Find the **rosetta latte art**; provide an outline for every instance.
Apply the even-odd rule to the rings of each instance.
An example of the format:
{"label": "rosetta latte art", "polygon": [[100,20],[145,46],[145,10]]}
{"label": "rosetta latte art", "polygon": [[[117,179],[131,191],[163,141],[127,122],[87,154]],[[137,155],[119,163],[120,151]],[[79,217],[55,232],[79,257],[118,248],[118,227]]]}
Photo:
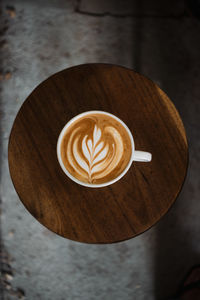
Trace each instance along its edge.
{"label": "rosetta latte art", "polygon": [[104,120],[105,116],[100,119],[96,116],[87,117],[87,120],[81,120],[72,126],[71,126],[63,139],[62,154],[62,159],[66,168],[73,176],[82,181],[90,183],[100,183],[111,180],[120,174],[126,166],[128,161],[130,160],[131,150],[130,140],[126,133],[125,137],[125,130],[118,125],[116,127],[116,120],[112,121],[109,116],[109,120]]}
{"label": "rosetta latte art", "polygon": [[[113,137],[113,141],[109,146],[109,143],[104,141],[101,129],[95,125],[93,132],[93,139],[90,139],[87,134],[83,137],[82,141],[80,141],[81,136],[79,134],[73,141],[73,136],[75,133],[71,135],[67,148],[67,152],[71,158],[69,161],[72,167],[82,176],[87,178],[89,183],[91,183],[93,179],[98,179],[104,177],[108,174],[112,172],[113,170],[118,164],[122,157],[123,151],[123,144],[122,139],[120,135],[116,129],[112,127],[105,127],[105,133],[109,133]],[[82,147],[82,155],[80,155],[78,148],[78,144],[81,142]],[[81,167],[83,171],[79,168],[77,168],[77,164]]]}

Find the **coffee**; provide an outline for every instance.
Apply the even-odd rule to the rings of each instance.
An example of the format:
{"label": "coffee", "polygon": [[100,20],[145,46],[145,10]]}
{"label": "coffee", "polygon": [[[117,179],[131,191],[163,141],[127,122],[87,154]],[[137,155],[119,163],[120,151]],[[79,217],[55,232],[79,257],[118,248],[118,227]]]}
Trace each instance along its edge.
{"label": "coffee", "polygon": [[77,179],[83,182],[91,184],[100,184],[111,181],[120,175],[124,171],[131,159],[132,151],[131,139],[127,131],[121,123],[116,119],[109,115],[101,113],[90,113],[75,120],[68,126],[62,139],[60,148],[62,161],[65,167],[70,174]]}

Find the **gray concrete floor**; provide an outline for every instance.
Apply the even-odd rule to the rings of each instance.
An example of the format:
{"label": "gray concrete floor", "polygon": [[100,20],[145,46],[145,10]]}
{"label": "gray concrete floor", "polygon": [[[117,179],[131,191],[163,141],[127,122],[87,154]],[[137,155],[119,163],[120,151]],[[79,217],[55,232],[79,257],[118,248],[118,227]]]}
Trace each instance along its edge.
{"label": "gray concrete floor", "polygon": [[[1,166],[1,260],[2,278],[0,295],[4,299],[80,300],[113,300],[141,300],[166,299],[174,293],[185,273],[191,266],[200,262],[200,179],[199,175],[200,163],[200,21],[184,15],[183,1],[152,1],[154,5],[149,5],[149,1],[126,1],[126,6],[122,5],[122,1],[97,1],[53,0],[47,1],[3,0],[1,4],[0,35],[0,84]],[[64,239],[52,233],[36,221],[26,210],[17,196],[10,179],[7,160],[7,146],[10,129],[20,106],[32,90],[42,81],[55,72],[71,66],[88,62],[104,62],[118,64],[132,68],[151,78],[170,96],[180,113],[187,132],[190,149],[190,160],[187,178],[184,187],[175,204],[166,216],[153,228],[140,236],[125,242],[109,245],[92,245],[82,244]]]}

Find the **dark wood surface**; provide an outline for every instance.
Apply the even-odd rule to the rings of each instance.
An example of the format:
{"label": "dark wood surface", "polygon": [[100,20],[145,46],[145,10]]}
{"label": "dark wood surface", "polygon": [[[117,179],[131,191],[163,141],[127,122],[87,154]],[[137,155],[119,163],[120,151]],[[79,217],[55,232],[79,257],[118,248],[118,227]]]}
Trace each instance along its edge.
{"label": "dark wood surface", "polygon": [[[185,131],[180,117],[176,109],[165,93],[153,82],[141,75],[123,67],[103,64],[89,64],[70,68],[55,74],[40,84],[25,101],[16,117],[10,136],[8,153],[10,173],[15,188],[21,200],[30,213],[45,226],[54,232],[64,237],[81,242],[94,243],[109,243],[129,239],[145,231],[158,221],[169,209],[174,202],[182,187],[187,170],[188,160],[188,147]],[[71,118],[80,113],[89,110],[103,110],[119,117],[128,125],[134,137],[136,149],[152,152],[152,161],[148,163],[134,162],[127,174],[119,181],[108,187],[94,189],[81,186],[70,180],[61,169],[57,160],[56,151],[57,140],[60,132],[64,126]]]}

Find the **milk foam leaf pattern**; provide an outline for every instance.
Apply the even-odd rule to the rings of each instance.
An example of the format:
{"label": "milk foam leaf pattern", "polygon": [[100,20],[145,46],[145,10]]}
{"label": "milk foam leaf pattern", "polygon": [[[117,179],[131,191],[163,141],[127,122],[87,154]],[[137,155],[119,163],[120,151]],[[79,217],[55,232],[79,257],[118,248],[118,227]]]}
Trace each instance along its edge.
{"label": "milk foam leaf pattern", "polygon": [[87,139],[88,137],[87,135],[83,138],[82,145],[83,154],[87,160],[88,164],[87,168],[83,163],[81,166],[88,174],[88,179],[91,183],[92,179],[93,169],[94,165],[101,161],[105,159],[105,158],[108,153],[109,148],[103,141],[99,143],[100,140],[102,135],[101,129],[99,127],[98,129],[96,125],[94,126],[93,135],[93,140],[89,139]]}

